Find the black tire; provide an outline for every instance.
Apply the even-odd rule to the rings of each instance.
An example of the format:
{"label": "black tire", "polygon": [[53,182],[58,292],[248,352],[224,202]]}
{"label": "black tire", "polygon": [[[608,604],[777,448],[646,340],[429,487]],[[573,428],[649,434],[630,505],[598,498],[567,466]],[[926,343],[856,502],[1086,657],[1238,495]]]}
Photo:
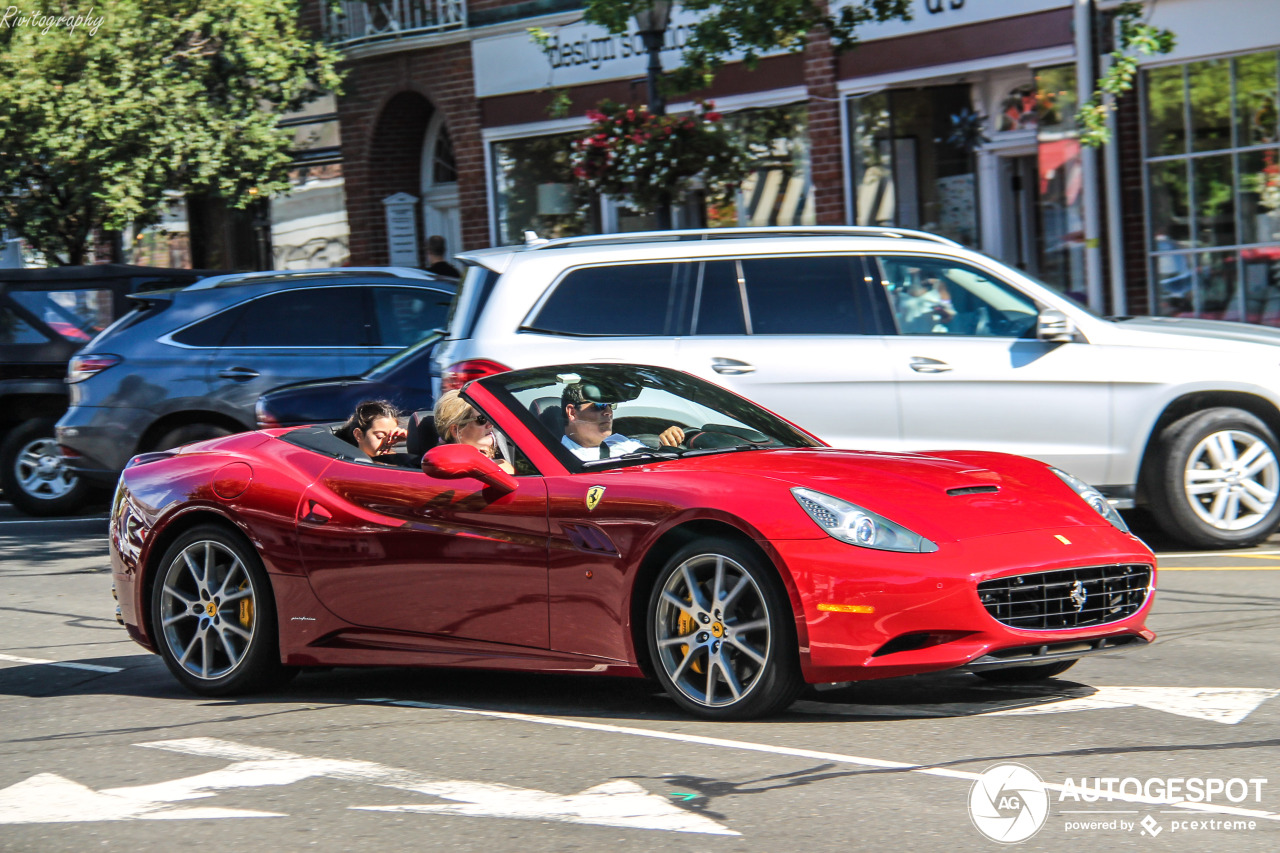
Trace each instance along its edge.
{"label": "black tire", "polygon": [[1027,683],[1052,678],[1068,670],[1079,661],[1073,659],[1047,664],[1005,668],[977,671],[976,675],[989,681],[997,683],[1012,684]]}
{"label": "black tire", "polygon": [[47,516],[70,514],[81,508],[86,502],[92,490],[91,484],[67,468],[56,443],[53,418],[34,418],[21,423],[9,432],[0,446],[0,482],[5,498],[17,508],[30,515]]}
{"label": "black tire", "polygon": [[281,665],[276,612],[269,579],[255,551],[240,535],[218,525],[205,524],[183,533],[166,551],[158,567],[151,594],[152,633],[155,644],[169,669],[187,689],[204,696],[223,696],[267,689],[285,683],[297,670]]}
{"label": "black tire", "polygon": [[774,569],[746,545],[723,539],[706,539],[689,544],[672,556],[658,575],[646,609],[648,650],[653,668],[665,691],[685,710],[698,717],[715,720],[747,719],[776,714],[790,705],[803,685],[799,665],[793,611],[783,586]]}
{"label": "black tire", "polygon": [[1146,478],[1147,498],[1157,523],[1168,535],[1190,546],[1211,549],[1251,547],[1269,537],[1280,523],[1280,445],[1271,429],[1260,419],[1244,410],[1225,407],[1209,409],[1189,415],[1168,426],[1160,435]]}
{"label": "black tire", "polygon": [[165,433],[156,441],[152,450],[166,450],[203,440],[222,437],[232,434],[232,431],[224,427],[205,423],[195,423],[178,427]]}

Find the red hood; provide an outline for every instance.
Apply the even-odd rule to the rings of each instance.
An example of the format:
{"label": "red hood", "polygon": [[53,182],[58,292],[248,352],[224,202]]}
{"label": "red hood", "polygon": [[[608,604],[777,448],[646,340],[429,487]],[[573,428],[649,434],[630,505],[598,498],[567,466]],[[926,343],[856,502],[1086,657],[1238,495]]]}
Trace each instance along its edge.
{"label": "red hood", "polygon": [[[882,515],[934,541],[963,539],[1037,529],[1110,525],[1041,462],[1014,455],[968,451],[901,454],[819,448],[730,452],[650,465],[649,469],[761,477],[824,492]],[[761,502],[762,513],[767,511],[772,501]]]}

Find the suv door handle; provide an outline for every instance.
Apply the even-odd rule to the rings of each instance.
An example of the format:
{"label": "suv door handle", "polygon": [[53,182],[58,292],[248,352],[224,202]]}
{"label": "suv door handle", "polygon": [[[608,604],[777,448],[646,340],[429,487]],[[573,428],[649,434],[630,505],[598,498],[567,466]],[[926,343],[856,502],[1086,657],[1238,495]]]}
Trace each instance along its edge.
{"label": "suv door handle", "polygon": [[734,359],[721,357],[712,357],[712,369],[716,372],[723,375],[739,375],[753,373],[756,368],[749,363]]}
{"label": "suv door handle", "polygon": [[221,378],[237,381],[246,381],[251,380],[260,376],[259,372],[250,368],[244,367],[230,367],[219,371],[218,376]]}
{"label": "suv door handle", "polygon": [[943,361],[925,357],[920,357],[916,356],[911,358],[910,368],[915,372],[931,374],[952,371],[952,366]]}

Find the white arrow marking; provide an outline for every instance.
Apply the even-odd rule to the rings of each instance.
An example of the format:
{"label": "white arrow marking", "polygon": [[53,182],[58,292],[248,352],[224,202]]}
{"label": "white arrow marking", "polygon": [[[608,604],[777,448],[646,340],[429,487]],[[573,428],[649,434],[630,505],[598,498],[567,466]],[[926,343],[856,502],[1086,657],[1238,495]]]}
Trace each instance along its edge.
{"label": "white arrow marking", "polygon": [[260,748],[209,738],[195,738],[136,744],[145,747],[234,762],[219,770],[151,785],[122,787],[96,791],[53,774],[42,774],[0,791],[0,823],[283,816],[274,813],[217,809],[173,808],[173,803],[213,796],[219,790],[288,785],[314,777],[363,782],[455,801],[450,804],[415,804],[353,808],[381,811],[414,812],[540,820],[719,835],[739,835],[714,821],[684,810],[630,782],[615,780],[570,796],[498,784],[432,778],[406,770],[365,761],[316,758],[283,751]]}
{"label": "white arrow marking", "polygon": [[1092,696],[1055,702],[1041,706],[1016,708],[993,712],[999,715],[1032,715],[1104,708],[1116,708],[1138,706],[1177,715],[1232,725],[1240,722],[1264,702],[1280,694],[1280,690],[1240,688],[1099,687]]}
{"label": "white arrow marking", "polygon": [[448,791],[438,785],[416,787],[420,792],[465,802],[453,804],[352,807],[364,810],[421,813],[437,813],[539,820],[722,835],[740,835],[704,817],[682,810],[631,781],[615,780],[583,791],[577,795],[562,796],[540,791],[470,783],[455,783]]}
{"label": "white arrow marking", "polygon": [[86,821],[114,821],[136,819],[190,819],[282,816],[274,813],[212,808],[172,808],[166,803],[136,799],[105,792],[99,792],[55,774],[44,773],[32,777],[0,791],[0,824],[81,822]]}
{"label": "white arrow marking", "polygon": [[[1230,725],[1241,722],[1264,702],[1280,694],[1280,690],[1243,688],[1098,687],[1091,694],[1059,697],[1016,697],[985,702],[922,704],[902,706],[799,701],[790,710],[806,713],[831,715],[924,718],[994,715],[1033,715],[1140,706],[1172,714]],[[1010,688],[985,688],[1007,694]]]}

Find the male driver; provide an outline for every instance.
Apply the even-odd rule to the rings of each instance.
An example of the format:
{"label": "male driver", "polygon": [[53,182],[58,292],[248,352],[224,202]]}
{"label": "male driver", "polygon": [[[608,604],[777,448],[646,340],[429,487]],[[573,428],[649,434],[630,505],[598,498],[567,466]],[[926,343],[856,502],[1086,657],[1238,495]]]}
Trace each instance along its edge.
{"label": "male driver", "polygon": [[[567,418],[562,444],[583,461],[607,458],[649,448],[644,443],[613,432],[613,415],[617,402],[608,399],[607,391],[594,383],[581,381],[567,385],[562,393],[561,403]],[[663,446],[678,446],[684,439],[684,431],[677,426],[671,426],[658,437]]]}

